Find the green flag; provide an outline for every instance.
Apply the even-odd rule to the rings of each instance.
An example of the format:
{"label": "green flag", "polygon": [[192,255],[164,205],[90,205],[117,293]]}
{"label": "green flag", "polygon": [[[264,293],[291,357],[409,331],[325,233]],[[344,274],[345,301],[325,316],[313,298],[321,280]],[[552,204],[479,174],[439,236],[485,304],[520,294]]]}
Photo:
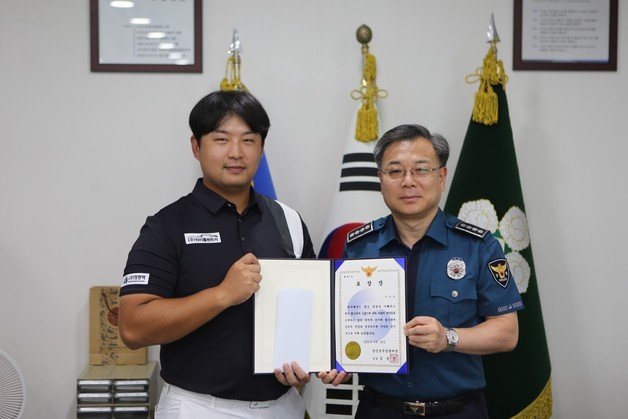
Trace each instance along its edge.
{"label": "green flag", "polygon": [[496,354],[483,357],[487,385],[486,392],[490,418],[546,418],[552,415],[551,368],[547,346],[527,221],[506,97],[503,87],[507,80],[501,61],[497,61],[495,44],[492,44],[479,77],[481,86],[476,98],[473,117],[468,128],[444,210],[464,220],[490,230],[502,244],[512,273],[526,309],[518,312],[519,326],[519,341],[515,350],[509,353]]}

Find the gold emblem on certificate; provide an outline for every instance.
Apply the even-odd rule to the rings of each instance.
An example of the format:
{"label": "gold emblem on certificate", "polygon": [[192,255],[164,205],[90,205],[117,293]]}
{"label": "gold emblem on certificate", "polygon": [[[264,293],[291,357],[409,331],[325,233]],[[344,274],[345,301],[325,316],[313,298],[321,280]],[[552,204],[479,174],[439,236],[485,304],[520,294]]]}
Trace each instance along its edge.
{"label": "gold emblem on certificate", "polygon": [[354,341],[350,341],[345,347],[345,353],[349,359],[354,360],[358,358],[361,353],[361,349],[360,344]]}
{"label": "gold emblem on certificate", "polygon": [[366,274],[367,278],[368,278],[372,277],[373,273],[377,268],[377,266],[371,267],[367,266],[365,267],[361,267],[362,271]]}

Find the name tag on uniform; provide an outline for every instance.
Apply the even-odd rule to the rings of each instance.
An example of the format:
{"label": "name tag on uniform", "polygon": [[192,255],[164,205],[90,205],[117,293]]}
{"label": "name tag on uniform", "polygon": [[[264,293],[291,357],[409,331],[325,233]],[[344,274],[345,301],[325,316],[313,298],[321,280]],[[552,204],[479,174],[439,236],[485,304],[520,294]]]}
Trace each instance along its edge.
{"label": "name tag on uniform", "polygon": [[211,233],[185,233],[184,235],[186,244],[201,244],[220,243],[221,241],[220,232],[213,232]]}

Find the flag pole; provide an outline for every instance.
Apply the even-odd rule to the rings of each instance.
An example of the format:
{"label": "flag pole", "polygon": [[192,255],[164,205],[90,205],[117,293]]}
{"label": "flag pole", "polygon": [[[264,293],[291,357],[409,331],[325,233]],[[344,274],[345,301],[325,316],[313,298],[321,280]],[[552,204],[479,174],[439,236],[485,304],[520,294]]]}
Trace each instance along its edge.
{"label": "flag pole", "polygon": [[[225,75],[220,85],[220,90],[227,91],[249,91],[242,81],[240,73],[241,61],[240,55],[242,51],[238,29],[234,27],[232,37],[232,42],[227,52],[229,56],[227,61]],[[277,198],[265,151],[264,151],[252,183],[256,191],[273,199]]]}
{"label": "flag pole", "polygon": [[[351,91],[351,97],[359,102],[349,121],[338,181],[329,207],[327,223],[323,234],[324,240],[319,253],[319,258],[341,258],[348,232],[370,221],[381,217],[389,212],[381,196],[377,167],[373,155],[374,144],[379,135],[378,130],[379,126],[377,108],[377,100],[387,97],[387,92],[378,88],[376,82],[375,58],[369,50],[369,43],[372,38],[372,30],[366,25],[361,25],[356,32],[357,41],[362,45],[362,75],[359,89]],[[357,409],[359,392],[362,388],[357,373],[350,382],[341,384],[336,387],[322,383],[320,379],[313,379],[304,388],[303,394],[309,416],[316,419],[329,419],[343,417],[353,417]]]}

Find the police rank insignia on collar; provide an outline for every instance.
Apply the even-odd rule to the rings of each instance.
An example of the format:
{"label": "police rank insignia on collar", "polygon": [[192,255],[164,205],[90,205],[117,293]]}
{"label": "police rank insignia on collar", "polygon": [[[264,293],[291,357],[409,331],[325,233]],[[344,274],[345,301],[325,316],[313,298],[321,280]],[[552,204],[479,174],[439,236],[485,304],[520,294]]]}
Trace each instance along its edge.
{"label": "police rank insignia on collar", "polygon": [[464,261],[460,258],[454,257],[449,260],[447,264],[447,274],[451,279],[455,280],[459,280],[463,278],[466,274],[466,265]]}
{"label": "police rank insignia on collar", "polygon": [[510,275],[507,260],[503,258],[499,258],[488,263],[488,267],[493,277],[498,284],[504,288],[506,288],[510,279]]}
{"label": "police rank insignia on collar", "polygon": [[463,221],[459,221],[454,227],[456,229],[476,236],[482,238],[490,231],[485,229],[484,229]]}
{"label": "police rank insignia on collar", "polygon": [[373,222],[369,222],[371,223],[365,224],[351,231],[347,234],[347,243],[349,243],[354,240],[363,236],[373,231]]}

